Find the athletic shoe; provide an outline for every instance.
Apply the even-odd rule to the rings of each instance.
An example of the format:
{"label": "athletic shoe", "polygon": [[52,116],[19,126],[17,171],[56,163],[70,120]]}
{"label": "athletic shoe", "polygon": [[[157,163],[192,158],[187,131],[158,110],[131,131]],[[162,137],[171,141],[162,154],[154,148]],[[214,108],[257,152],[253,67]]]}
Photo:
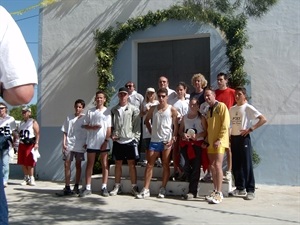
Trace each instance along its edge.
{"label": "athletic shoe", "polygon": [[110,192],[110,196],[115,196],[122,193],[122,189],[121,186],[114,186],[114,189]]}
{"label": "athletic shoe", "polygon": [[109,197],[109,194],[107,188],[102,188],[101,193],[102,196],[105,197]]}
{"label": "athletic shoe", "polygon": [[144,160],[138,164],[140,164],[140,166],[145,167],[147,166],[147,160]]}
{"label": "athletic shoe", "polygon": [[60,197],[65,196],[70,196],[74,194],[74,192],[69,189],[64,188],[61,192],[55,193],[57,197],[58,196]]}
{"label": "athletic shoe", "polygon": [[211,182],[212,178],[210,172],[207,172],[209,173],[205,173],[207,174],[202,178],[199,180],[202,182]]}
{"label": "athletic shoe", "polygon": [[216,192],[215,195],[212,200],[211,203],[216,204],[217,204],[221,203],[223,199],[223,195],[222,192]]}
{"label": "athletic shoe", "polygon": [[211,202],[214,197],[216,193],[216,192],[214,189],[213,192],[209,195],[205,196],[205,199],[209,202]]}
{"label": "athletic shoe", "polygon": [[84,189],[83,191],[82,189],[78,196],[79,197],[85,197],[87,195],[91,195],[92,193],[92,191],[90,190]]}
{"label": "athletic shoe", "polygon": [[32,186],[36,186],[35,180],[34,177],[31,177],[29,181],[29,185]]}
{"label": "athletic shoe", "polygon": [[73,191],[75,194],[79,194],[80,190],[79,192],[79,187],[78,186],[74,186]]}
{"label": "athletic shoe", "polygon": [[20,185],[24,186],[25,185],[29,185],[29,178],[25,176],[24,179],[20,184]]}
{"label": "athletic shoe", "polygon": [[133,187],[132,188],[131,192],[133,196],[137,196],[135,195],[139,194],[139,190],[137,185]]}
{"label": "athletic shoe", "polygon": [[248,200],[254,200],[255,196],[255,193],[253,192],[248,192],[245,198],[243,199]]}
{"label": "athletic shoe", "polygon": [[155,166],[158,167],[162,167],[162,163],[161,158],[158,158],[155,163]]}
{"label": "athletic shoe", "polygon": [[194,198],[195,198],[194,194],[190,193],[187,193],[184,197],[185,200],[190,200]]}
{"label": "athletic shoe", "polygon": [[6,188],[8,185],[8,183],[6,182],[3,183],[4,188]]}
{"label": "athletic shoe", "polygon": [[246,189],[240,190],[236,189],[234,190],[228,194],[230,195],[228,196],[241,197],[245,197],[247,194]]}
{"label": "athletic shoe", "polygon": [[225,178],[224,176],[224,181],[227,181],[228,182],[232,180],[232,173],[230,171],[226,171]]}
{"label": "athletic shoe", "polygon": [[136,196],[137,199],[144,199],[150,197],[150,190],[149,189],[147,190],[143,188],[141,192],[138,194]]}
{"label": "athletic shoe", "polygon": [[166,194],[166,189],[163,187],[161,187],[159,191],[158,198],[165,198]]}

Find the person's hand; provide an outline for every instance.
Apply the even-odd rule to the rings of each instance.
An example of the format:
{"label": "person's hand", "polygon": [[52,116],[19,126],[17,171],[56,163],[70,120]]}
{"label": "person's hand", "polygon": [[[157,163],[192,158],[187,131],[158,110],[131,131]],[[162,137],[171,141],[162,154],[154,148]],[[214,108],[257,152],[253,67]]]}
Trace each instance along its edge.
{"label": "person's hand", "polygon": [[214,143],[213,145],[216,150],[221,144],[221,142],[218,138]]}

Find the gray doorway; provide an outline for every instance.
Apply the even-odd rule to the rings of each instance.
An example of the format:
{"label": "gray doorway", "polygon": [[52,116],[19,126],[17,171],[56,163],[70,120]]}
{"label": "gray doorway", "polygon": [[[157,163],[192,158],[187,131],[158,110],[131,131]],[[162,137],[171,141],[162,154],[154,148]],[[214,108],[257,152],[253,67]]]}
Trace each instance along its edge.
{"label": "gray doorway", "polygon": [[210,81],[210,37],[201,37],[199,38],[173,40],[161,41],[142,43],[138,43],[138,92],[144,95],[145,91],[148,87],[154,87],[157,91],[158,85],[158,78],[162,75],[166,76],[169,80],[170,88],[175,89],[178,82],[183,81],[190,87],[190,91],[192,91],[191,80],[192,75],[196,73],[202,73],[206,78],[209,83]]}

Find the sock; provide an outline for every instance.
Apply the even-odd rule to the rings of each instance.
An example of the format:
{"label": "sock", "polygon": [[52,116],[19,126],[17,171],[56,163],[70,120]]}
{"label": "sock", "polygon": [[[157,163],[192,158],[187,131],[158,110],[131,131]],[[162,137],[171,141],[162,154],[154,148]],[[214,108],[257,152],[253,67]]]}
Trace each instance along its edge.
{"label": "sock", "polygon": [[86,186],[86,190],[91,190],[91,184],[87,184]]}
{"label": "sock", "polygon": [[68,190],[70,190],[70,185],[65,185],[65,189]]}
{"label": "sock", "polygon": [[115,187],[119,187],[118,188],[120,187],[120,183],[115,183]]}
{"label": "sock", "polygon": [[79,184],[74,184],[74,187],[79,187]]}
{"label": "sock", "polygon": [[34,176],[30,176],[30,180],[34,181],[34,179],[35,181]]}
{"label": "sock", "polygon": [[105,189],[107,188],[107,184],[104,184],[103,182],[101,190],[102,189],[106,188]]}

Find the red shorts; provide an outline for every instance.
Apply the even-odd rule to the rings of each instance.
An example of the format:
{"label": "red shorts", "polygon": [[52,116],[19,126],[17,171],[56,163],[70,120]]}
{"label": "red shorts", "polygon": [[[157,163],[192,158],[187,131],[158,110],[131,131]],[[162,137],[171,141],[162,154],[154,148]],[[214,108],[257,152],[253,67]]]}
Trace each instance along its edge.
{"label": "red shorts", "polygon": [[29,144],[31,145],[25,144],[20,143],[19,145],[18,152],[18,162],[16,162],[20,165],[29,166],[33,167],[37,164],[36,163],[33,158],[31,151],[34,147],[34,144]]}

